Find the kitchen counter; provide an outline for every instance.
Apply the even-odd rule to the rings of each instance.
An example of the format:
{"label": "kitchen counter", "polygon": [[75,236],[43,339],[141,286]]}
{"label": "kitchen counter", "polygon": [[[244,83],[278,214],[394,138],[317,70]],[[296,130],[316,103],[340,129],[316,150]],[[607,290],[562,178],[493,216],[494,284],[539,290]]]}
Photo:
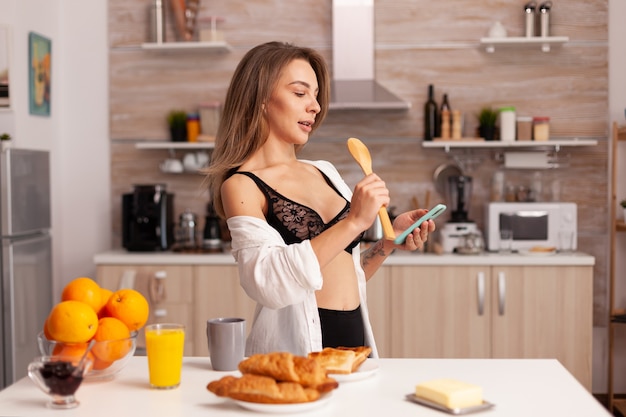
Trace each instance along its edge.
{"label": "kitchen counter", "polygon": [[[485,253],[477,255],[469,255],[449,254],[439,255],[414,252],[398,251],[386,259],[384,265],[419,265],[423,266],[482,265],[530,266],[534,265],[567,266],[593,266],[596,260],[593,256],[580,252],[549,254],[551,255],[523,255],[516,253],[507,254],[491,253]],[[228,252],[221,253],[191,254],[176,252],[130,252],[120,249],[96,254],[93,261],[98,265],[136,265],[140,264],[161,265],[235,265],[235,261],[232,255]]]}
{"label": "kitchen counter", "polygon": [[[558,361],[550,359],[529,359],[519,360],[497,359],[368,359],[378,365],[378,370],[374,375],[360,381],[344,382],[332,393],[330,399],[318,408],[305,415],[340,416],[359,416],[363,417],[387,415],[404,416],[442,417],[446,414],[405,400],[405,395],[413,393],[417,383],[438,378],[452,378],[482,386],[484,399],[496,406],[486,412],[475,415],[515,417],[519,416],[550,417],[554,416],[583,417],[610,416],[604,407],[576,381]],[[208,357],[185,357],[181,386],[172,390],[157,390],[149,388],[147,362],[145,357],[136,356],[111,382],[85,382],[75,394],[81,405],[69,410],[52,410],[45,407],[48,398],[26,377],[0,392],[0,416],[14,415],[116,417],[147,415],[153,417],[168,416],[251,416],[251,412],[226,399],[217,397],[206,390],[207,383],[230,373],[212,371]]]}

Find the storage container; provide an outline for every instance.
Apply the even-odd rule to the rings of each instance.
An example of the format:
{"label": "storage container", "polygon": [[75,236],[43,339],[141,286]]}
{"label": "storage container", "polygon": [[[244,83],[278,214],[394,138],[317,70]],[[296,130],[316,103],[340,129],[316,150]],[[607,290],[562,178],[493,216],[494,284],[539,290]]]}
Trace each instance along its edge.
{"label": "storage container", "polygon": [[525,37],[531,37],[535,36],[535,16],[536,2],[532,1],[527,3],[524,7],[525,19]]}
{"label": "storage container", "polygon": [[549,140],[550,134],[550,124],[549,126],[550,118],[548,117],[533,117],[533,139],[536,141],[545,141]]}
{"label": "storage container", "polygon": [[533,121],[532,117],[526,116],[519,116],[516,121],[517,123],[517,141],[528,141],[532,140],[532,129]]}
{"label": "storage container", "polygon": [[188,142],[197,142],[200,131],[200,126],[199,115],[196,113],[189,113],[187,116],[187,138]]}
{"label": "storage container", "polygon": [[500,140],[504,142],[511,142],[515,141],[516,133],[516,120],[515,107],[510,106],[501,108],[500,109]]}
{"label": "storage container", "polygon": [[551,35],[549,35],[550,29],[550,10],[552,6],[552,1],[546,1],[539,6],[540,26],[540,37],[547,37]]}
{"label": "storage container", "polygon": [[208,102],[199,104],[199,111],[202,137],[198,140],[209,141],[214,141],[217,133],[221,114],[221,102]]}

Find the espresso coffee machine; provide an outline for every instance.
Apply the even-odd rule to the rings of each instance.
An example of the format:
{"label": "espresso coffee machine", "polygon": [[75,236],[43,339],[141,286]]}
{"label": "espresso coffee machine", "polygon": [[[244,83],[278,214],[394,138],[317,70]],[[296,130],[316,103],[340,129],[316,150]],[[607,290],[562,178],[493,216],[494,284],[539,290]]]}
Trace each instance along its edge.
{"label": "espresso coffee machine", "polygon": [[451,211],[451,219],[443,228],[441,232],[441,241],[444,252],[450,253],[454,252],[457,247],[461,246],[464,236],[470,233],[479,233],[477,226],[468,216],[472,190],[472,178],[466,175],[448,176],[447,193],[447,198]]}
{"label": "espresso coffee machine", "polygon": [[122,239],[123,247],[129,251],[159,251],[169,249],[174,242],[173,208],[173,194],[167,193],[164,184],[154,185],[135,185],[132,193],[122,194]]}

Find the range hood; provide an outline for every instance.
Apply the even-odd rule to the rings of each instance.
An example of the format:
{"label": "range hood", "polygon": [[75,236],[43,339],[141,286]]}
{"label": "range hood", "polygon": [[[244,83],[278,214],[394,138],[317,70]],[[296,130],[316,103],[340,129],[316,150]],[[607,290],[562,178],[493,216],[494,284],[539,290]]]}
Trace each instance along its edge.
{"label": "range hood", "polygon": [[373,0],[333,0],[332,11],[332,25],[333,59],[330,110],[350,110],[354,109],[369,110],[385,109],[390,110],[405,110],[410,108],[410,103],[399,98],[377,82],[374,78],[374,7]]}

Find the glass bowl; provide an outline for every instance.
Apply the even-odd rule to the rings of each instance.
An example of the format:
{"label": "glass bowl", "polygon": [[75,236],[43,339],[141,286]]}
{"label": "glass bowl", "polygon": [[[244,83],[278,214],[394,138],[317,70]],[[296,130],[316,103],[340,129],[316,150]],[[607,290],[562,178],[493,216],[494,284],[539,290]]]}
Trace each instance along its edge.
{"label": "glass bowl", "polygon": [[65,409],[77,407],[79,403],[75,396],[75,394],[82,382],[85,374],[90,369],[93,363],[90,357],[85,360],[73,358],[42,356],[34,359],[28,366],[28,375],[31,379],[42,391],[50,396],[50,401],[46,404],[48,408],[61,409]]}
{"label": "glass bowl", "polygon": [[[85,381],[106,380],[111,379],[124,368],[134,354],[136,349],[136,344],[137,332],[133,332],[129,338],[124,339],[96,342],[93,346],[89,355],[93,360],[93,365],[85,375]],[[66,356],[71,355],[80,357],[88,345],[88,343],[67,343],[59,342],[47,339],[42,331],[37,335],[37,340],[40,353],[45,356]]]}

